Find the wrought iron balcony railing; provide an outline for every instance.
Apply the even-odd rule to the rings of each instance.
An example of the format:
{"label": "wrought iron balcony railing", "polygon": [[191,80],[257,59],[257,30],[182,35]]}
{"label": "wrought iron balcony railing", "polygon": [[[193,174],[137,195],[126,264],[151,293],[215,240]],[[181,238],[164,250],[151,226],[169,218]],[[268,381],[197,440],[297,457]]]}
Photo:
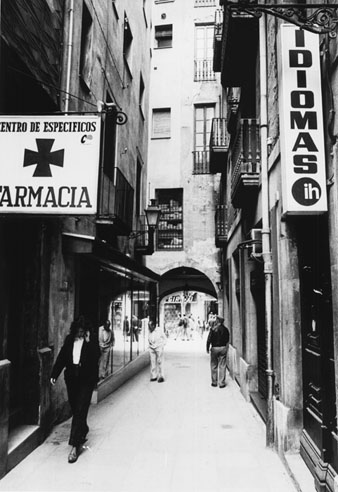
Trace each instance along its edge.
{"label": "wrought iron balcony railing", "polygon": [[193,174],[210,174],[210,152],[206,150],[201,150],[197,151],[193,151]]}
{"label": "wrought iron balcony railing", "polygon": [[209,7],[216,6],[216,0],[195,0],[194,5],[194,7]]}
{"label": "wrought iron balcony railing", "polygon": [[194,70],[194,81],[199,82],[204,81],[208,82],[209,81],[214,81],[216,80],[216,76],[214,71],[213,70],[213,59],[195,59],[194,62],[195,67]]}
{"label": "wrought iron balcony railing", "polygon": [[97,223],[105,225],[114,225],[119,231],[119,235],[129,234],[132,228],[133,216],[133,208],[134,190],[123,174],[117,167],[114,167],[113,180],[102,171],[100,178],[100,184],[99,189]]}
{"label": "wrought iron balcony railing", "polygon": [[241,208],[250,202],[253,196],[257,193],[259,184],[261,166],[260,155],[260,148],[259,127],[257,119],[242,119],[240,125],[238,133],[232,149],[231,162],[232,173],[231,188],[231,200],[235,208]]}
{"label": "wrought iron balcony railing", "polygon": [[212,126],[210,136],[210,172],[213,173],[221,172],[226,169],[227,158],[228,150],[229,150],[230,136],[227,129],[227,120],[224,118],[213,118],[212,122]]}

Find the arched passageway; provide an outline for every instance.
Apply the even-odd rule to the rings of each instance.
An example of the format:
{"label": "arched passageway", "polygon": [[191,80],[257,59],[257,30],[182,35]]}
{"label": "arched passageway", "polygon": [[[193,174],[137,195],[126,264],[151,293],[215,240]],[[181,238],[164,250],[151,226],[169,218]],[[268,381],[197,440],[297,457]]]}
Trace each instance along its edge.
{"label": "arched passageway", "polygon": [[186,316],[188,319],[189,337],[193,337],[198,333],[203,333],[210,313],[218,313],[218,303],[216,290],[210,279],[203,273],[194,268],[184,267],[180,267],[171,270],[162,275],[159,282],[159,315],[160,321],[163,325],[168,337],[176,338],[180,330],[179,326],[180,318]]}

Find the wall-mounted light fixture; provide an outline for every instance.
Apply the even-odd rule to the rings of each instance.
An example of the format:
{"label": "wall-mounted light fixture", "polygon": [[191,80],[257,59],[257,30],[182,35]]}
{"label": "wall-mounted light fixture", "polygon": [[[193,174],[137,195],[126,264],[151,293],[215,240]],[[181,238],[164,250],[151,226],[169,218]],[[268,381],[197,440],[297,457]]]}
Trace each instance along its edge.
{"label": "wall-mounted light fixture", "polygon": [[151,199],[148,207],[144,210],[146,219],[147,229],[142,230],[132,231],[129,236],[129,239],[134,239],[142,235],[148,234],[148,244],[144,246],[137,246],[137,252],[144,255],[152,255],[155,249],[154,241],[154,237],[155,231],[158,227],[161,210],[158,206],[155,199]]}
{"label": "wall-mounted light fixture", "polygon": [[223,283],[220,279],[220,281],[217,281],[216,284],[217,287],[219,292],[222,292],[223,290]]}

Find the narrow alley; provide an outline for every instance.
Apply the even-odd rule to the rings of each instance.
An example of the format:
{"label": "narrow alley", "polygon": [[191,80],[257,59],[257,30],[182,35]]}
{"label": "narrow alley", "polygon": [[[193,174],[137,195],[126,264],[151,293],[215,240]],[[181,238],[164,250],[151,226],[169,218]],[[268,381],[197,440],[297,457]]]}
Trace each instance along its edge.
{"label": "narrow alley", "polygon": [[260,492],[314,492],[313,479],[303,462],[303,488],[294,480],[276,453],[265,446],[265,427],[252,405],[244,400],[237,384],[227,374],[227,384],[224,389],[210,387],[209,357],[205,351],[205,340],[185,341],[168,340],[165,353],[165,383],[150,382],[148,367],[97,405],[91,405],[89,417],[90,432],[88,442],[76,463],[70,465],[67,461],[70,420],[58,425],[44,443],[34,451],[0,481],[0,491],[67,491],[166,492],[219,492],[223,491]]}

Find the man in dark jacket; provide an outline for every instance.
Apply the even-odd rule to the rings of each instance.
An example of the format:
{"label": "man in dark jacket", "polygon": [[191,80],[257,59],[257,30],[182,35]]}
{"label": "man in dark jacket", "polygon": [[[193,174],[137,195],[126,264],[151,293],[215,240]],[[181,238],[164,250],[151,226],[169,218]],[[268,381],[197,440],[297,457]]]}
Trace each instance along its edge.
{"label": "man in dark jacket", "polygon": [[89,430],[87,423],[87,415],[91,400],[91,396],[98,379],[98,365],[100,354],[100,350],[97,341],[90,339],[90,333],[86,322],[82,316],[72,322],[70,333],[66,338],[62,347],[58,355],[51,373],[51,384],[54,385],[62,370],[65,369],[65,379],[69,402],[73,416],[69,443],[72,447],[68,459],[69,463],[73,463],[77,460],[81,446],[86,440],[86,436]]}
{"label": "man in dark jacket", "polygon": [[217,315],[216,322],[209,332],[206,345],[207,354],[210,350],[211,386],[217,387],[218,383],[220,388],[225,388],[226,364],[226,360],[228,349],[230,335],[229,334],[229,330],[224,325],[224,319]]}

